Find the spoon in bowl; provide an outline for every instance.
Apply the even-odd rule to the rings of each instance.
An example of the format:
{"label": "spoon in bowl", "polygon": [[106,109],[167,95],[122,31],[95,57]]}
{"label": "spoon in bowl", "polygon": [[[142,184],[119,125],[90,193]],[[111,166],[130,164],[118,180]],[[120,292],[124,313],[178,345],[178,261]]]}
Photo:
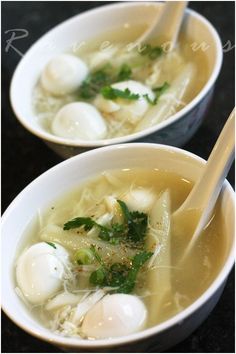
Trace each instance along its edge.
{"label": "spoon in bowl", "polygon": [[198,239],[200,234],[207,226],[212,215],[213,210],[223,184],[234,158],[235,134],[235,110],[233,110],[230,115],[212,151],[206,164],[202,175],[182,205],[173,213],[172,218],[173,232],[178,237],[184,237],[188,239],[187,244],[182,256],[180,258],[180,262],[184,261],[190,254]]}
{"label": "spoon in bowl", "polygon": [[168,52],[175,48],[177,42],[178,36],[183,18],[185,9],[189,1],[166,1],[165,5],[163,6],[163,10],[160,17],[158,13],[158,18],[154,22],[136,42],[138,44],[144,44],[149,42],[154,41],[156,45],[168,45]]}

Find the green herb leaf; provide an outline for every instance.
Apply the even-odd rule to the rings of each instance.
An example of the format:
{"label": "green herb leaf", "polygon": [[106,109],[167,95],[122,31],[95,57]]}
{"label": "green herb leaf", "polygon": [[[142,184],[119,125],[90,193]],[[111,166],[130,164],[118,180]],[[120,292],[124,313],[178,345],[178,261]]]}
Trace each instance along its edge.
{"label": "green herb leaf", "polygon": [[55,249],[57,249],[56,245],[54,243],[50,242],[44,242],[46,243]]}
{"label": "green herb leaf", "polygon": [[125,225],[119,224],[113,224],[110,228],[103,226],[99,225],[98,227],[100,228],[99,236],[98,236],[99,238],[112,244],[118,244],[126,235],[127,231]]}
{"label": "green herb leaf", "polygon": [[83,82],[79,90],[79,97],[83,99],[91,99],[95,97],[101,90],[104,87],[116,82],[121,81],[127,80],[131,78],[132,72],[131,68],[126,64],[123,64],[120,69],[117,75],[114,75],[112,71],[112,67],[109,63],[102,68],[93,72],[91,72]]}
{"label": "green herb leaf", "polygon": [[110,86],[106,86],[101,89],[101,94],[102,94],[104,98],[113,100],[119,98],[130,100],[138,100],[140,96],[139,94],[131,93],[131,92],[127,87],[124,91],[117,89],[116,89]]}
{"label": "green herb leaf", "polygon": [[156,105],[157,101],[157,100],[156,96],[153,100],[147,95],[149,94],[146,94],[142,96],[147,100],[147,102],[151,105]]}
{"label": "green herb leaf", "polygon": [[123,215],[127,222],[130,218],[131,220],[131,213],[128,208],[125,202],[121,200],[117,200],[117,201],[121,208]]}
{"label": "green herb leaf", "polygon": [[156,105],[160,96],[168,89],[170,85],[168,84],[170,83],[164,82],[164,84],[162,86],[158,87],[152,89],[155,94],[155,98],[152,100],[148,95],[148,94],[143,95],[143,96],[147,101],[148,103],[152,105]]}
{"label": "green herb leaf", "polygon": [[129,65],[125,64],[124,63],[121,67],[119,72],[117,76],[117,80],[115,81],[119,82],[117,81],[122,81],[129,80],[131,78],[132,72],[132,71]]}
{"label": "green herb leaf", "polygon": [[121,239],[125,237],[127,232],[125,225],[119,224],[114,224],[109,228],[99,224],[89,217],[77,217],[65,223],[63,228],[64,230],[68,230],[76,228],[83,227],[85,231],[88,231],[95,227],[99,228],[99,233],[98,237],[104,241],[108,242],[112,244],[118,244],[121,240]]}
{"label": "green herb leaf", "polygon": [[152,89],[155,93],[156,97],[157,100],[170,86],[171,85],[167,82],[163,82],[165,83],[163,85]]}
{"label": "green herb leaf", "polygon": [[139,52],[140,54],[144,56],[149,54],[151,52],[152,48],[153,47],[149,44],[148,44],[144,45],[144,46]]}
{"label": "green herb leaf", "polygon": [[147,227],[147,223],[148,219],[147,214],[138,212],[139,211],[136,211],[131,213],[131,218],[132,219],[128,220],[128,228],[129,226],[128,236],[133,242],[137,243],[142,242],[140,243],[144,243],[144,239],[146,235]]}
{"label": "green herb leaf", "polygon": [[112,83],[113,81],[110,74],[109,75],[107,66],[104,68],[96,71],[89,74],[85,80],[83,82],[79,90],[79,97],[83,98],[84,99],[91,99],[95,97],[100,91],[103,86],[107,85]]}
{"label": "green herb leaf", "polygon": [[90,276],[89,280],[91,284],[95,285],[104,286],[106,285],[106,278],[107,270],[105,265],[102,259],[96,250],[95,246],[93,245],[91,245],[90,249],[96,259],[100,265],[100,267],[96,270],[91,273]]}
{"label": "green herb leaf", "polygon": [[122,200],[117,200],[121,208],[124,218],[125,223],[121,224],[114,224],[109,227],[104,226],[99,224],[89,217],[78,217],[71,220],[64,224],[63,230],[67,230],[82,227],[87,231],[92,229],[94,227],[98,227],[99,231],[98,237],[104,241],[108,242],[115,245],[122,241],[126,241],[131,242],[136,244],[136,246],[143,245],[144,243],[147,227],[148,218],[147,214],[138,211],[130,212],[126,204]]}
{"label": "green herb leaf", "polygon": [[91,244],[90,249],[94,255],[94,256],[100,265],[101,264],[103,267],[104,265],[104,264],[100,256],[96,250],[96,249],[94,245],[92,245]]}
{"label": "green herb leaf", "polygon": [[119,263],[115,263],[109,268],[109,272],[107,274],[106,280],[107,286],[114,287],[118,287],[122,285],[125,281],[129,271],[129,268],[124,264]]}
{"label": "green herb leaf", "polygon": [[150,58],[148,59],[154,60],[158,58],[163,52],[163,49],[159,46],[153,47],[149,44],[146,44],[139,52],[142,56],[146,56],[146,55]]}
{"label": "green herb leaf", "polygon": [[131,293],[133,290],[134,289],[137,276],[140,269],[144,264],[153,254],[152,252],[148,252],[144,251],[135,255],[132,261],[132,265],[125,280],[116,291],[118,293]]}
{"label": "green herb leaf", "polygon": [[93,229],[91,228],[97,225],[95,221],[88,217],[77,217],[73,219],[64,224],[63,230],[68,230],[81,227],[83,226],[86,231]]}
{"label": "green herb leaf", "polygon": [[91,284],[101,286],[101,287],[106,285],[106,272],[104,268],[103,267],[99,267],[97,270],[92,272],[90,276],[89,280]]}
{"label": "green herb leaf", "polygon": [[132,212],[130,212],[127,206],[123,201],[119,200],[117,200],[121,208],[123,215],[128,226],[128,229],[127,238],[131,241],[137,244],[139,243],[143,245],[144,241],[147,229],[148,218],[147,214],[136,211]]}
{"label": "green herb leaf", "polygon": [[141,268],[145,263],[153,254],[152,252],[148,252],[144,251],[139,253],[135,255],[131,261],[131,267],[121,263],[113,263],[110,267],[106,267],[94,247],[93,246],[93,251],[98,259],[100,264],[99,268],[91,273],[90,278],[90,283],[97,286],[103,287],[107,286],[116,288],[118,289],[113,290],[118,293],[128,293],[132,292],[135,286],[136,281],[138,273]]}
{"label": "green herb leaf", "polygon": [[151,60],[154,60],[158,58],[163,52],[162,48],[160,47],[153,47],[149,53],[148,55]]}

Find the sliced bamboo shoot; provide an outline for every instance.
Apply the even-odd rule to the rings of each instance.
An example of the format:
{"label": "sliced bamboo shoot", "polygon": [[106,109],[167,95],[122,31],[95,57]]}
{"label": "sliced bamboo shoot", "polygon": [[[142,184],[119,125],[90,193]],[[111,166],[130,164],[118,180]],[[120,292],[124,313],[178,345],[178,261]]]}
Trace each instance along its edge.
{"label": "sliced bamboo shoot", "polygon": [[100,289],[88,296],[82,301],[77,305],[76,309],[72,318],[72,323],[76,325],[78,325],[81,319],[97,302],[102,299],[102,297],[106,295],[106,293],[102,290]]}
{"label": "sliced bamboo shoot", "polygon": [[183,101],[189,87],[193,79],[195,72],[195,68],[194,64],[190,63],[185,66],[183,71],[179,74],[171,84],[169,89],[160,97],[157,104],[150,109],[149,109],[147,113],[144,117],[139,123],[136,127],[135,132],[140,131],[163,121],[168,118],[175,113],[177,108],[181,105],[186,105]]}
{"label": "sliced bamboo shoot", "polygon": [[85,248],[89,247],[93,245],[98,248],[100,256],[105,259],[111,257],[114,262],[120,262],[128,257],[132,257],[136,254],[136,250],[129,247],[125,247],[124,245],[118,246],[113,245],[103,241],[98,238],[89,237],[88,235],[77,234],[75,230],[66,231],[57,225],[49,224],[41,231],[40,236],[40,240],[47,242],[54,242],[58,243],[72,251],[75,251],[81,248]]}
{"label": "sliced bamboo shoot", "polygon": [[147,282],[147,287],[150,291],[150,295],[148,298],[149,303],[150,325],[154,325],[156,324],[163,307],[168,300],[171,290],[171,280],[170,267],[171,263],[170,252],[170,194],[169,190],[165,190],[161,195],[154,205],[150,215],[150,223],[151,229],[147,238],[147,248],[155,253],[150,260],[148,267],[149,266]]}
{"label": "sliced bamboo shoot", "polygon": [[49,311],[52,311],[57,310],[57,309],[67,305],[77,305],[80,301],[83,296],[82,294],[75,294],[67,292],[64,292],[57,295],[46,304],[45,309]]}

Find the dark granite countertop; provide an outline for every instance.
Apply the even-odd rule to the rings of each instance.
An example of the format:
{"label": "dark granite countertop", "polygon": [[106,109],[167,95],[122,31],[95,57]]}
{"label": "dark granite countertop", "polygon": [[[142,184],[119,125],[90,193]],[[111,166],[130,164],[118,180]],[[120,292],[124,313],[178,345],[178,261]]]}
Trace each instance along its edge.
{"label": "dark granite countertop", "polygon": [[[44,143],[24,129],[17,121],[12,111],[9,100],[9,85],[14,70],[20,59],[20,55],[12,49],[6,51],[6,42],[9,37],[9,29],[26,29],[29,33],[28,37],[17,41],[15,45],[18,51],[25,53],[32,43],[53,26],[74,15],[97,6],[103,5],[103,2],[72,2],[68,1],[56,2],[12,2],[2,2],[2,136],[2,211],[6,208],[20,191],[30,182],[49,168],[60,162],[61,158],[48,149]],[[218,304],[209,317],[190,337],[178,345],[170,349],[169,352],[182,352],[187,353],[205,352],[234,353],[234,336],[235,332],[234,321],[234,273],[231,272],[223,294]],[[207,158],[234,104],[234,49],[224,53],[224,63],[218,80],[216,84],[215,94],[208,113],[202,125],[190,142],[185,145],[184,149],[191,151],[202,157]],[[219,32],[223,45],[230,41],[234,46],[234,2],[230,1],[205,1],[199,2],[190,2],[190,7],[196,10],[210,20]],[[2,352],[19,352],[23,353],[32,352],[59,352],[59,350],[30,336],[12,323],[3,312],[2,317]],[[234,169],[232,168],[227,179],[234,185]],[[148,352],[155,352],[155,347],[151,347]]]}

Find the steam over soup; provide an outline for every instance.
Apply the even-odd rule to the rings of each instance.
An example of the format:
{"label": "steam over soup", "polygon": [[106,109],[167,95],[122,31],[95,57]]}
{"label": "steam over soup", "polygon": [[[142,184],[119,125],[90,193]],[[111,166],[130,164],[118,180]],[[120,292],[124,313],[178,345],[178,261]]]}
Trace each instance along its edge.
{"label": "steam over soup", "polygon": [[179,264],[179,257],[186,244],[186,236],[176,237],[171,222],[171,213],[179,207],[192,189],[192,183],[174,174],[157,170],[126,169],[108,171],[78,187],[56,201],[45,212],[38,211],[38,216],[29,226],[18,251],[16,265],[16,291],[35,317],[44,325],[54,332],[66,336],[72,336],[88,339],[96,339],[117,337],[140,331],[164,321],[186,308],[203,293],[215,277],[222,263],[224,254],[224,238],[221,232],[219,212],[216,208],[215,214],[210,224],[201,236],[191,255],[184,264]]}
{"label": "steam over soup", "polygon": [[33,106],[40,124],[48,131],[57,136],[70,139],[96,140],[119,137],[135,133],[164,121],[181,109],[197,95],[206,82],[208,69],[205,56],[201,50],[193,51],[190,39],[182,36],[176,49],[168,53],[168,46],[158,47],[151,43],[140,46],[134,45],[134,41],[144,32],[146,26],[125,27],[113,32],[109,33],[109,42],[107,34],[69,49],[67,53],[63,53],[51,59],[42,71],[41,76],[33,92]]}

